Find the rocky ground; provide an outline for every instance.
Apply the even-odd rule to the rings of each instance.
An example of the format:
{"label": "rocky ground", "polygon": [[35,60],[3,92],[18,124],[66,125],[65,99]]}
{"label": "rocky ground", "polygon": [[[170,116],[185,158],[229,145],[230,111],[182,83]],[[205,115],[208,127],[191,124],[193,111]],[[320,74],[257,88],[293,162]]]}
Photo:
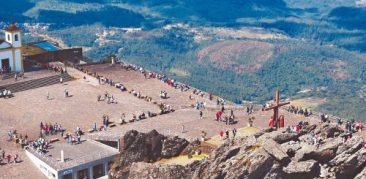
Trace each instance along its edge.
{"label": "rocky ground", "polygon": [[[197,148],[191,146],[201,145],[199,141],[195,141],[190,143],[184,139],[176,137],[167,137],[160,134],[155,131],[148,133],[140,133],[136,131],[130,131],[124,137],[125,145],[120,159],[110,172],[110,178],[129,178],[133,179],[146,178],[163,178],[167,179],[194,178],[278,178],[286,179],[331,178],[356,178],[360,179],[366,177],[366,150],[361,133],[355,133],[352,138],[344,141],[344,133],[343,128],[331,123],[324,124],[311,124],[305,125],[299,133],[294,133],[288,132],[284,129],[275,130],[271,129],[265,129],[253,135],[239,138],[224,144],[211,151],[209,157],[186,165],[166,165],[154,162],[162,159],[179,155],[189,150],[194,153]],[[322,138],[321,142],[317,145],[312,145],[312,139],[310,136],[314,134]]]}

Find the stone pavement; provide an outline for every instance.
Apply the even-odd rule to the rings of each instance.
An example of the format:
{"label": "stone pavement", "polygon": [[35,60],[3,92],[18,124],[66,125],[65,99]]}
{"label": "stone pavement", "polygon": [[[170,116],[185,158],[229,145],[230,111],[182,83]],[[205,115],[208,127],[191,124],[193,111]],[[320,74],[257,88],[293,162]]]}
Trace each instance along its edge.
{"label": "stone pavement", "polygon": [[[15,129],[22,134],[27,134],[32,139],[36,139],[39,134],[39,128],[40,122],[53,124],[57,122],[67,129],[66,133],[75,131],[77,126],[86,131],[92,128],[95,122],[98,126],[102,125],[102,115],[110,115],[110,121],[118,121],[122,113],[126,113],[128,120],[132,118],[132,114],[136,114],[142,111],[149,111],[158,113],[159,109],[157,105],[135,97],[127,92],[121,92],[120,90],[108,85],[99,85],[96,79],[72,68],[68,68],[69,73],[77,79],[64,84],[59,84],[16,93],[14,98],[6,99],[0,98],[0,147],[12,153],[19,153],[24,162],[19,164],[9,165],[0,167],[0,177],[13,178],[18,178],[23,175],[26,178],[41,178],[43,177],[37,169],[31,165],[20,148],[11,143],[6,141],[8,130]],[[220,106],[216,106],[216,101],[211,101],[204,97],[192,95],[192,91],[182,92],[178,89],[175,89],[156,79],[145,79],[141,73],[133,71],[127,71],[117,67],[112,67],[108,65],[96,66],[92,69],[101,69],[98,73],[122,83],[129,89],[133,89],[151,97],[158,103],[162,102],[173,106],[176,111],[172,113],[167,114],[124,125],[118,125],[105,131],[99,132],[94,135],[103,135],[122,136],[126,131],[134,129],[143,132],[147,132],[154,129],[164,134],[171,135],[177,135],[189,139],[200,137],[202,131],[206,131],[209,137],[217,136],[221,130],[236,128],[241,128],[247,126],[247,121],[249,117],[244,111],[242,107],[230,103],[226,108],[235,108],[234,112],[238,122],[234,125],[225,125],[224,123],[214,121],[215,117],[215,113],[219,110]],[[267,127],[272,112],[263,112],[257,109],[253,115],[256,119],[254,125],[260,128]],[[195,100],[202,101],[206,101],[210,108],[203,110],[204,119],[199,119],[199,111],[191,107]],[[286,121],[286,125],[292,125],[296,124],[301,120],[310,120],[301,116],[297,116],[286,112],[281,112],[285,114]],[[117,104],[108,104],[102,101],[97,102],[97,94],[103,95],[106,92],[113,95],[118,102]],[[160,99],[159,93],[164,90],[168,92],[169,99]],[[64,89],[68,89],[72,97],[64,98]],[[49,91],[52,100],[47,100],[46,96]],[[196,99],[190,100],[189,95],[191,95]],[[58,137],[62,140],[60,136],[51,136],[50,138]],[[182,131],[182,125],[186,130]],[[85,75],[86,80],[82,79]],[[28,172],[30,168],[32,172]]]}

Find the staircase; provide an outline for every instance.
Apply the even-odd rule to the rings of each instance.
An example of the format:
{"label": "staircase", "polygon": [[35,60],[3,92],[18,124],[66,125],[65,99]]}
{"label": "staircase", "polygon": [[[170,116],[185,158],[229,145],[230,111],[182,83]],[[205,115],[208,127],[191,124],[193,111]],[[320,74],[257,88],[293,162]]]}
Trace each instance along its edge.
{"label": "staircase", "polygon": [[[7,85],[0,86],[0,90],[2,89],[6,89],[11,91],[13,93],[29,90],[42,87],[48,86],[61,83],[60,82],[60,75],[55,75],[47,77],[21,82]],[[63,78],[63,82],[65,82],[73,80],[73,78],[68,74],[66,73],[61,75]]]}

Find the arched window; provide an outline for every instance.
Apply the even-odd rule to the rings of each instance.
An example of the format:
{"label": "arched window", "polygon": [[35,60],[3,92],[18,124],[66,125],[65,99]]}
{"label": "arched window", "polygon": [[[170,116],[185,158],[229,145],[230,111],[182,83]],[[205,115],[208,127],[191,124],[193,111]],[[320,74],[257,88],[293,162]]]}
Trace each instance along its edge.
{"label": "arched window", "polygon": [[14,37],[15,41],[18,41],[18,35],[17,33]]}
{"label": "arched window", "polygon": [[7,37],[8,41],[10,41],[10,34],[8,34]]}

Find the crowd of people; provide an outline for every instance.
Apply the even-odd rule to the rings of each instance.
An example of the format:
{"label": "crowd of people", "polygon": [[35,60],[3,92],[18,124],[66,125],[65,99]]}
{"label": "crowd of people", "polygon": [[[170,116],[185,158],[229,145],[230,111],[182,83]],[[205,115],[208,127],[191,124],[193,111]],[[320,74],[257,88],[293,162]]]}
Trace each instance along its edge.
{"label": "crowd of people", "polygon": [[288,112],[293,113],[297,115],[302,115],[306,117],[307,117],[311,115],[312,115],[312,113],[310,109],[304,108],[297,106],[290,105],[287,109]]}
{"label": "crowd of people", "polygon": [[5,164],[17,163],[21,162],[21,160],[18,154],[16,153],[14,154],[6,153],[5,150],[0,148],[0,166],[4,165]]}
{"label": "crowd of people", "polygon": [[66,73],[66,69],[64,68],[60,65],[47,64],[45,67],[47,69],[51,71],[57,72],[62,74]]}
{"label": "crowd of people", "polygon": [[57,122],[53,124],[49,123],[45,123],[45,125],[42,121],[40,124],[40,132],[41,136],[55,135],[59,133],[61,134],[61,136],[62,138],[65,131],[65,128],[59,124]]}
{"label": "crowd of people", "polygon": [[49,143],[45,138],[41,137],[31,143],[30,146],[36,151],[41,154],[45,154],[46,153],[48,148],[49,148]]}

